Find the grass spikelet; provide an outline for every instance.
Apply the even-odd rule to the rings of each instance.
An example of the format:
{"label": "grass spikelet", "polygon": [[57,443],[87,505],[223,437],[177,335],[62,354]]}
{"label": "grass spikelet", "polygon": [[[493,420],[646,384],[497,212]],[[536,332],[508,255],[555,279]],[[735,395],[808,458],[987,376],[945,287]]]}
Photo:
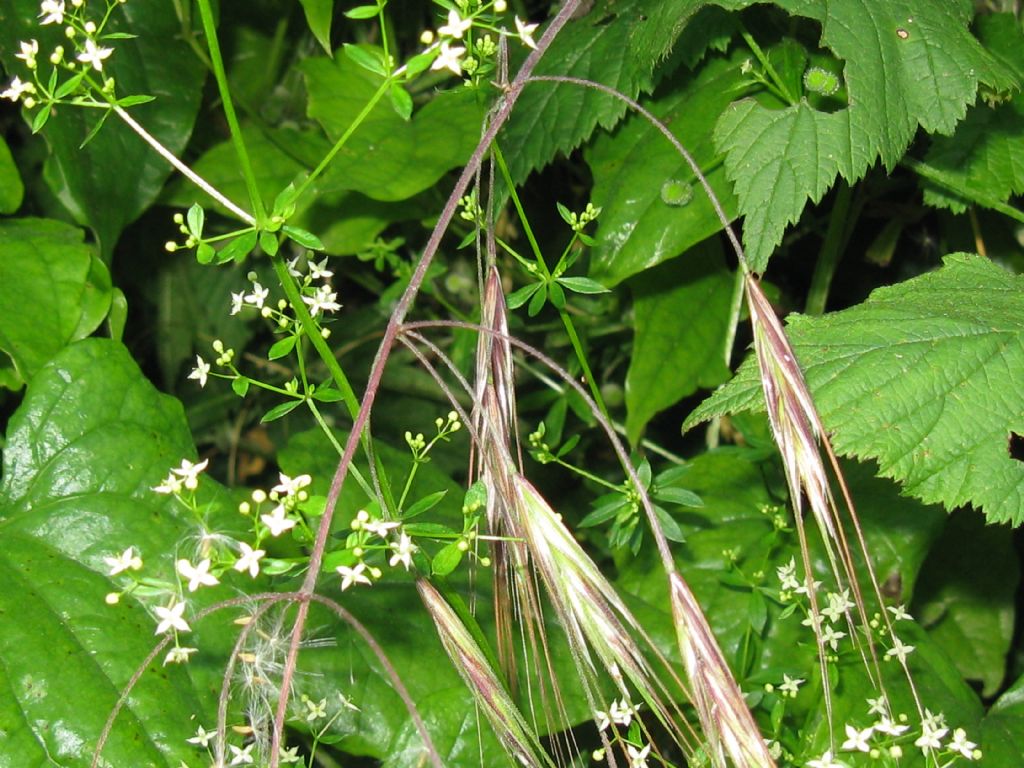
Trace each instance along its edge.
{"label": "grass spikelet", "polygon": [[416,584],[422,600],[436,626],[443,647],[508,753],[524,766],[542,768],[554,768],[554,764],[546,754],[518,708],[492,668],[487,657],[455,612],[433,586],[427,580],[419,579]]}

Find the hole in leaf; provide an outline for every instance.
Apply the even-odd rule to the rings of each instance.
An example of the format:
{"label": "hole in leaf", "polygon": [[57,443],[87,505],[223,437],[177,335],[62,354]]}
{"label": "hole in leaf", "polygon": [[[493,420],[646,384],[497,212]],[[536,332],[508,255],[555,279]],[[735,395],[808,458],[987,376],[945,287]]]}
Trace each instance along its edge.
{"label": "hole in leaf", "polygon": [[1018,433],[1010,431],[1008,442],[1008,453],[1011,459],[1022,462],[1024,462],[1024,436]]}

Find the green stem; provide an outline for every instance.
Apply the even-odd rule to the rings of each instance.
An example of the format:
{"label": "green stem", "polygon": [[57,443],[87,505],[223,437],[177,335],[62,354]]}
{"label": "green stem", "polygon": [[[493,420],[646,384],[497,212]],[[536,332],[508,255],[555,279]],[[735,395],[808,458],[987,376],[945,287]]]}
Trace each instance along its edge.
{"label": "green stem", "polygon": [[255,176],[233,104],[224,67],[212,11],[209,0],[197,0],[212,67],[232,141],[240,163],[252,207],[257,221],[262,223],[266,216],[264,205],[258,189]]}
{"label": "green stem", "polygon": [[551,275],[544,260],[539,246],[517,193],[508,167],[498,145],[494,144],[492,148],[493,156],[497,162],[510,194],[511,199],[516,210],[538,267],[545,278],[550,278]]}
{"label": "green stem", "polygon": [[[774,82],[780,96],[791,105],[796,104],[798,100],[790,93],[785,83],[774,68],[768,57],[756,42],[752,35],[744,29],[740,32],[744,41],[758,60],[761,65]],[[769,83],[764,84],[770,87]]]}
{"label": "green stem", "polygon": [[565,309],[560,309],[559,313],[576,355],[593,398],[603,416],[610,421],[610,416],[593,374],[590,367],[572,319]]}
{"label": "green stem", "polygon": [[612,491],[618,492],[622,492],[623,488],[593,474],[574,465],[570,464],[559,458],[555,457],[554,462],[567,469],[587,479]]}
{"label": "green stem", "polygon": [[[314,400],[308,396],[305,401],[315,420],[334,448],[340,457],[343,453],[343,448],[317,407]],[[376,497],[375,491],[368,481],[353,463],[352,469],[353,477],[367,496],[368,500]]]}
{"label": "green stem", "polygon": [[850,186],[844,181],[840,179],[837,185],[836,196],[831,210],[828,227],[812,278],[805,306],[805,313],[811,315],[821,315],[825,310],[829,289],[845,247],[849,228],[852,196]]}
{"label": "green stem", "polygon": [[405,502],[410,491],[420,463],[415,457],[409,472],[401,495],[397,505],[397,509],[400,514],[403,507],[404,509]]}

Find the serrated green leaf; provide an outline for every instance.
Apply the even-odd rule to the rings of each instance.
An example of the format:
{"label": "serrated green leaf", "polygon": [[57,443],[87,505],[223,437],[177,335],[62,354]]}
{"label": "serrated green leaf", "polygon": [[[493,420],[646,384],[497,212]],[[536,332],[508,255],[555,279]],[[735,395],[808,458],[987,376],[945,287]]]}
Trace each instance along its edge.
{"label": "serrated green leaf", "polygon": [[110,307],[111,295],[110,275],[91,247],[84,244],[83,230],[56,221],[26,218],[0,221],[0,305],[5,309],[0,315],[0,349],[9,354],[22,380],[28,381],[44,363],[70,342],[88,336],[99,326]]}
{"label": "serrated green leaf", "polygon": [[0,136],[0,214],[12,214],[20,207],[24,193],[24,187],[18,170],[6,141]]}
{"label": "serrated green leaf", "polygon": [[[953,135],[936,137],[924,159],[929,168],[943,175],[944,185],[927,180],[924,185],[925,203],[962,213],[969,202],[988,206],[994,201],[1005,203],[1011,194],[1024,194],[1024,96],[1018,93],[1009,101],[996,106],[980,104],[970,110]],[[987,47],[1003,61],[1011,62],[1020,76],[1024,76],[1024,33],[1015,19],[1009,14],[995,14],[978,18],[978,33]]]}
{"label": "serrated green leaf", "polygon": [[[107,607],[103,596],[116,588],[104,559],[132,546],[145,557],[172,552],[185,527],[172,503],[148,490],[185,456],[195,456],[180,404],[154,390],[121,344],[107,340],[87,340],[68,347],[42,369],[29,385],[24,402],[11,419],[0,493],[0,573],[7,588],[0,590],[0,732],[4,733],[0,767],[55,764],[75,768],[88,767],[96,740],[123,687],[154,644],[153,619],[131,597]],[[117,721],[100,764],[148,765],[173,768],[194,755],[185,739],[192,735],[191,715],[202,712],[186,670],[161,668],[158,662],[144,673]]]}
{"label": "serrated green leaf", "polygon": [[[446,172],[463,164],[469,157],[478,142],[485,104],[478,102],[477,94],[467,88],[438,94],[408,121],[401,118],[388,103],[378,103],[336,156],[321,182],[320,188],[327,193],[354,190],[380,201],[404,200],[430,187]],[[368,72],[343,56],[334,61],[324,58],[306,59],[301,66],[309,92],[308,114],[323,126],[332,141],[345,132],[370,100],[383,81],[381,75]]]}
{"label": "serrated green leaf", "polygon": [[[908,147],[919,126],[931,133],[951,133],[974,99],[980,82],[1002,90],[1018,85],[1012,71],[985,51],[969,31],[970,9],[940,0],[897,0],[885,3],[827,0],[812,5],[802,0],[778,0],[777,5],[792,13],[816,19],[822,23],[821,44],[845,62],[844,75],[848,90],[848,106],[833,113],[815,111],[805,100],[784,109],[771,109],[750,98],[735,103],[723,114],[715,130],[716,145],[726,156],[726,172],[734,183],[744,221],[744,240],[751,269],[762,272],[788,224],[796,221],[807,202],[818,202],[839,174],[850,182],[857,181],[878,158],[891,169]],[[748,7],[750,0],[718,0],[716,4],[732,10]]]}
{"label": "serrated green leaf", "polygon": [[986,526],[983,517],[971,510],[955,514],[929,554],[919,577],[912,613],[937,644],[945,649],[966,680],[982,682],[982,697],[991,697],[998,691],[1005,675],[1005,661],[1014,634],[1016,599],[1020,578],[1020,569],[1011,530],[1004,526]]}
{"label": "serrated green leaf", "polygon": [[710,388],[724,382],[729,374],[721,341],[728,326],[735,278],[725,265],[720,245],[715,241],[709,241],[680,257],[640,275],[631,283],[634,296],[634,340],[625,385],[627,437],[635,445],[647,423],[655,414],[692,394],[699,388]]}
{"label": "serrated green leaf", "polygon": [[[655,127],[638,116],[631,116],[612,134],[597,137],[585,156],[594,176],[593,202],[604,209],[599,220],[590,274],[609,286],[679,254],[722,228],[710,200],[685,161]],[[673,80],[666,96],[646,105],[674,133],[700,166],[730,220],[736,216],[737,202],[712,139],[712,130],[718,117],[729,105],[743,79],[739,57],[710,59],[695,76],[683,73]]]}
{"label": "serrated green leaf", "polygon": [[328,55],[332,55],[331,41],[330,37],[334,4],[333,0],[300,0],[310,30]]}
{"label": "serrated green leaf", "polygon": [[[108,258],[121,231],[155,201],[172,167],[119,119],[111,119],[83,151],[78,148],[97,120],[97,110],[64,107],[51,115],[44,132],[51,153],[46,162],[45,180],[78,221],[95,230],[104,258]],[[126,32],[138,38],[119,42],[116,53],[105,62],[103,75],[115,78],[120,94],[160,94],[158,101],[133,107],[131,115],[173,154],[180,155],[190,137],[201,99],[205,69],[181,36],[181,22],[172,4],[124,4],[114,6],[104,31],[111,33]],[[22,63],[13,58],[20,40],[38,39],[41,50],[50,51],[58,44],[67,44],[62,25],[39,26],[39,4],[34,0],[9,0],[0,29],[0,50],[4,66],[9,72]]]}
{"label": "serrated green leaf", "polygon": [[[1024,393],[1015,381],[1024,365],[1024,280],[983,258],[965,253],[946,256],[942,269],[892,287],[878,289],[861,306],[816,318],[792,316],[787,330],[834,446],[842,454],[878,459],[882,473],[901,482],[907,492],[930,503],[939,501],[951,510],[968,502],[983,510],[992,522],[1024,522],[1024,465],[1010,457],[1007,446],[1011,433],[1024,434]],[[754,363],[748,359],[732,380],[686,419],[684,430],[713,415],[765,407]]]}

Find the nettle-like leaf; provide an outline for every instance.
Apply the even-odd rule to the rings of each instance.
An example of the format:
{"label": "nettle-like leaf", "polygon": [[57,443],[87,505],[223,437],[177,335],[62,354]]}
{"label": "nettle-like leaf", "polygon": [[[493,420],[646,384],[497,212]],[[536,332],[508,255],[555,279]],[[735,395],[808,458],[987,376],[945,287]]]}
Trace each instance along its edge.
{"label": "nettle-like leaf", "polygon": [[109,311],[111,303],[111,284],[109,272],[92,247],[84,244],[84,231],[61,222],[43,219],[26,218],[0,221],[0,305],[6,309],[0,316],[0,349],[10,356],[21,382],[26,382],[55,354],[72,341],[86,337],[97,328]]}
{"label": "nettle-like leaf", "polygon": [[[971,5],[943,0],[895,0],[883,3],[843,0],[776,0],[775,4],[793,15],[810,17],[822,23],[821,45],[844,62],[843,78],[848,92],[847,106],[832,113],[815,110],[806,99],[783,109],[773,109],[750,97],[737,102],[723,114],[715,130],[716,145],[725,155],[726,169],[738,195],[740,213],[744,215],[744,241],[751,269],[762,272],[787,225],[797,220],[807,202],[818,202],[840,174],[850,183],[859,179],[878,158],[890,170],[905,152],[919,127],[930,133],[950,134],[974,101],[980,82],[1000,91],[1019,86],[1012,70],[984,50],[969,30]],[[753,0],[716,0],[716,4],[735,11],[751,5]]]}
{"label": "nettle-like leaf", "polygon": [[[100,110],[64,106],[54,110],[42,133],[52,149],[44,172],[48,185],[79,221],[95,231],[105,257],[110,254],[121,231],[154,201],[172,168],[125,125],[113,115],[85,147],[80,147],[100,117]],[[184,150],[198,112],[206,72],[181,35],[181,24],[171,3],[128,3],[115,6],[108,30],[138,37],[113,41],[117,50],[104,64],[104,75],[115,77],[120,95],[155,95],[155,102],[131,107],[131,115],[172,153]],[[39,39],[41,69],[48,71],[43,59],[58,43],[68,47],[61,25],[40,26],[38,0],[4,0],[0,5],[0,49],[3,63],[8,72],[23,72],[23,63],[13,57],[20,40]]]}
{"label": "nettle-like leaf", "polygon": [[[947,255],[941,269],[895,286],[878,289],[860,306],[820,317],[791,316],[787,330],[827,429],[832,433],[834,446],[842,454],[878,460],[882,474],[900,480],[906,492],[928,502],[942,502],[949,510],[968,503],[980,508],[992,522],[1024,522],[1024,463],[1010,455],[1010,444],[1024,434],[1024,393],[1018,385],[1019,372],[1024,369],[1024,280],[981,257],[967,254]],[[748,358],[734,379],[709,398],[685,421],[684,430],[716,414],[765,408],[754,359]]]}
{"label": "nettle-like leaf", "polygon": [[[662,26],[652,45],[633,44],[634,36],[643,35],[649,26],[648,15],[659,7],[661,0],[626,0],[620,3],[603,0],[586,15],[566,24],[536,67],[534,74],[568,76],[590,80],[611,87],[632,98],[653,88],[652,73],[655,65],[672,46],[671,28]],[[628,109],[623,102],[607,94],[570,84],[536,83],[525,88],[499,140],[507,158],[513,180],[520,184],[533,171],[543,168],[560,153],[569,153],[589,137],[598,125],[610,130],[622,117]],[[703,0],[684,0],[680,5],[698,7]]]}
{"label": "nettle-like leaf", "polygon": [[[145,557],[170,552],[183,529],[171,506],[148,489],[194,450],[180,403],[154,390],[120,343],[95,339],[73,344],[48,363],[30,382],[23,403],[11,419],[4,453],[0,505],[0,623],[5,629],[0,635],[0,768],[61,764],[67,768],[88,766],[103,724],[136,667],[155,645],[154,620],[130,597],[115,606],[105,605],[104,596],[116,588],[104,559],[132,546]],[[140,765],[176,768],[195,753],[185,741],[195,730],[190,718],[201,711],[186,669],[156,665],[146,670],[123,710],[103,755],[102,766]]]}
{"label": "nettle-like leaf", "polygon": [[[585,155],[594,177],[592,203],[604,209],[599,221],[590,269],[592,277],[609,286],[679,254],[722,228],[707,194],[685,161],[655,127],[639,116],[631,116],[612,134],[599,136]],[[709,60],[695,76],[683,75],[661,85],[667,95],[645,105],[676,135],[697,162],[730,218],[735,216],[737,204],[720,158],[713,145],[711,135],[715,122],[745,82],[737,56]]]}
{"label": "nettle-like leaf", "polygon": [[[962,213],[970,202],[988,206],[1006,201],[1011,195],[1024,193],[1024,94],[1018,93],[1011,100],[994,106],[980,104],[971,109],[952,136],[936,138],[923,161],[933,173],[925,176],[924,199],[926,203]],[[1017,20],[1009,14],[997,14],[978,18],[978,33],[986,48],[1012,67],[1019,77],[1024,77],[1024,35]]]}

